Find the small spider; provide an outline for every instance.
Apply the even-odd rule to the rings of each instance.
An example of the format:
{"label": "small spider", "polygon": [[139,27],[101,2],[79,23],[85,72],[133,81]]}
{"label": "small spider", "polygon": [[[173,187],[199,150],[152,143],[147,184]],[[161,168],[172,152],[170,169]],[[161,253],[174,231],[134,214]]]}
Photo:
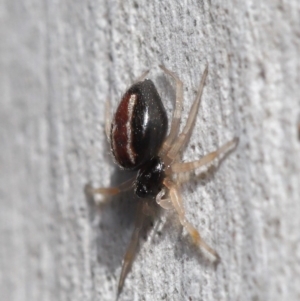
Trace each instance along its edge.
{"label": "small spider", "polygon": [[190,235],[194,243],[212,254],[217,260],[219,257],[216,251],[203,241],[196,229],[187,221],[182,199],[179,190],[180,185],[188,179],[178,176],[183,173],[189,173],[202,166],[210,163],[217,157],[227,152],[238,143],[237,137],[225,144],[215,151],[210,153],[198,160],[190,162],[180,162],[180,156],[188,141],[194,125],[208,71],[208,66],[204,71],[196,98],[192,106],[184,130],[179,134],[183,97],[183,85],[180,79],[172,72],[163,66],[159,66],[163,71],[174,79],[176,83],[176,99],[174,112],[169,133],[167,135],[168,121],[166,112],[159,95],[152,81],[146,78],[147,71],[129,88],[122,98],[111,124],[108,114],[106,118],[106,133],[111,145],[111,150],[115,161],[122,170],[137,170],[135,178],[129,180],[116,187],[94,189],[88,186],[88,190],[90,194],[114,195],[133,188],[136,196],[141,199],[137,208],[137,218],[131,240],[124,257],[118,287],[118,297],[122,289],[125,278],[131,267],[137,247],[140,233],[149,201],[155,202],[165,209],[174,208],[178,215],[180,222]]}

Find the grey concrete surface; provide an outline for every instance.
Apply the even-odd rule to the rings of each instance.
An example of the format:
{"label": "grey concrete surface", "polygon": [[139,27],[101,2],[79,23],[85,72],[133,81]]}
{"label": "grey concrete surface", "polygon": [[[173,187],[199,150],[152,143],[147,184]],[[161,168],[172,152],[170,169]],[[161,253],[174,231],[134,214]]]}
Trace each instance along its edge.
{"label": "grey concrete surface", "polygon": [[188,161],[200,157],[235,136],[241,138],[237,149],[226,158],[217,170],[208,170],[207,176],[184,185],[182,191],[188,218],[221,256],[221,261],[216,267],[207,256],[193,248],[173,212],[162,212],[141,240],[140,249],[119,300],[201,300],[205,301],[228,300],[262,301],[271,300],[300,300],[300,142],[297,136],[297,124],[300,114],[300,4],[299,0],[231,1],[114,1],[96,0],[79,1],[1,0],[0,5],[0,242],[0,300],[73,300],[114,300],[123,256],[133,228],[134,207],[130,193],[98,209],[84,195],[84,185],[89,182],[96,186],[108,186],[120,178],[110,156],[104,130],[104,109],[106,100],[110,98],[114,109],[122,94],[134,79],[148,68],[170,115],[173,107],[174,84],[157,66],[164,64],[179,75],[184,83],[184,121],[193,100],[205,65],[209,63],[209,74],[193,135],[183,158]]}

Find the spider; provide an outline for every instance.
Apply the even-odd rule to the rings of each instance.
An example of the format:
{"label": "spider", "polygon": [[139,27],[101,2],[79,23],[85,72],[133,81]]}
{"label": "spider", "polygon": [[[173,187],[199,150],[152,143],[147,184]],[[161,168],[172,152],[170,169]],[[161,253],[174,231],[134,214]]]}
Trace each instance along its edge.
{"label": "spider", "polygon": [[166,112],[160,97],[152,81],[146,78],[148,71],[143,74],[127,91],[123,96],[111,123],[109,114],[106,115],[106,134],[110,143],[112,154],[116,163],[121,169],[137,171],[135,177],[115,187],[103,188],[96,188],[88,187],[88,194],[99,194],[111,196],[133,188],[135,194],[139,199],[134,230],[131,239],[124,257],[118,287],[117,297],[120,293],[126,277],[131,267],[137,247],[140,233],[143,223],[148,202],[155,202],[165,209],[175,209],[182,225],[187,231],[196,245],[206,250],[218,261],[219,255],[202,238],[194,226],[187,220],[179,188],[182,183],[186,181],[180,174],[189,173],[202,166],[210,163],[217,157],[227,152],[237,145],[238,139],[234,138],[216,150],[195,161],[189,162],[180,162],[180,156],[188,141],[194,125],[208,71],[208,66],[205,68],[195,100],[190,110],[187,121],[181,133],[179,133],[183,99],[183,84],[176,74],[161,65],[160,68],[176,82],[176,94],[175,107],[169,133],[168,132],[168,120]]}

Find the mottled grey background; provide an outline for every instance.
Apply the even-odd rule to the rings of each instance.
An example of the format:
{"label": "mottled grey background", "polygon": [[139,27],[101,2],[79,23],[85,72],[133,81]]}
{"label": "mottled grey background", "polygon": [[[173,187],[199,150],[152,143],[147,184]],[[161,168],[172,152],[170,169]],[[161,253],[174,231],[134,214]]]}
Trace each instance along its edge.
{"label": "mottled grey background", "polygon": [[119,177],[110,157],[103,128],[105,101],[110,98],[114,108],[130,83],[146,69],[151,68],[150,76],[156,84],[170,114],[174,95],[173,82],[163,74],[157,65],[164,64],[179,75],[185,84],[184,118],[194,98],[205,64],[209,62],[209,73],[194,132],[183,159],[190,160],[200,157],[235,136],[240,138],[240,145],[223,163],[216,172],[209,172],[206,178],[185,185],[182,191],[188,218],[221,256],[221,263],[215,267],[206,257],[191,246],[185,232],[181,230],[175,214],[163,213],[142,240],[140,252],[126,281],[120,300],[201,300],[205,301],[228,300],[264,301],[269,300],[300,300],[300,142],[297,137],[297,124],[300,114],[300,4],[299,0],[231,1],[126,1],[90,0],[82,1],[0,0],[0,257],[0,300],[73,300],[114,300],[123,255],[131,233],[134,207],[128,194],[97,210],[85,197],[83,190],[87,182],[97,185],[109,185]]}

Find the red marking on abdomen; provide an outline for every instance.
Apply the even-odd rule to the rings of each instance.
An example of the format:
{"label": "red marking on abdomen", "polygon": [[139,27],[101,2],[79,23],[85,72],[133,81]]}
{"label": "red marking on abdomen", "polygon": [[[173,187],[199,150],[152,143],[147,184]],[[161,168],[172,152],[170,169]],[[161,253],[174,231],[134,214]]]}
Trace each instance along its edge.
{"label": "red marking on abdomen", "polygon": [[125,168],[130,168],[134,167],[135,163],[135,155],[134,151],[132,147],[132,128],[131,130],[133,110],[136,100],[136,94],[129,94],[124,96],[117,110],[112,124],[111,137],[111,145],[113,154],[116,160],[119,165]]}

